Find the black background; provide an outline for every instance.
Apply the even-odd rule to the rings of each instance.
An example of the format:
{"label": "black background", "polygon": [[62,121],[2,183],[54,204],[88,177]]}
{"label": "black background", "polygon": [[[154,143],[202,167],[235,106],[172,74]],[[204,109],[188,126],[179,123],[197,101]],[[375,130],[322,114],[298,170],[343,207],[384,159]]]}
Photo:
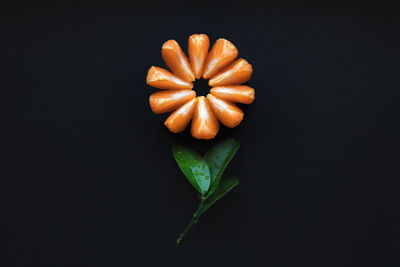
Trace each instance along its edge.
{"label": "black background", "polygon": [[[139,4],[132,1],[80,3],[28,2],[9,2],[1,4],[0,29],[1,154],[5,157],[1,162],[0,265],[55,266],[71,265],[158,266],[399,266],[398,255],[400,247],[399,212],[399,62],[399,9],[390,1],[364,2],[274,2],[264,6],[247,1],[240,3],[169,2],[157,3],[151,1]],[[197,141],[187,131],[177,135],[171,133],[162,125],[167,115],[153,115],[148,104],[148,97],[154,90],[144,83],[150,65],[163,66],[160,50],[162,43],[169,39],[176,39],[186,51],[188,36],[194,33],[207,33],[212,43],[222,36],[238,46],[240,56],[253,64],[254,72],[249,84],[256,89],[256,101],[245,109],[245,120],[235,129],[222,129],[214,141]],[[225,177],[238,177],[241,184],[204,215],[179,248],[175,249],[175,239],[188,222],[197,205],[196,195],[170,154],[173,144],[186,144],[203,153],[215,143],[232,136],[241,142],[241,148],[226,170]],[[200,85],[199,95],[208,89]]]}

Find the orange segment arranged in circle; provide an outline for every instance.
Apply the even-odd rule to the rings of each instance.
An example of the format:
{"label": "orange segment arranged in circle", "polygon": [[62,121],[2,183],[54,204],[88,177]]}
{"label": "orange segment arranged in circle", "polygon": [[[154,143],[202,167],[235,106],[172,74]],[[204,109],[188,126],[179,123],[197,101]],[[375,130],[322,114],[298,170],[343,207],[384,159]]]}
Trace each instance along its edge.
{"label": "orange segment arranged in circle", "polygon": [[169,40],[163,44],[162,49],[162,57],[167,66],[169,67],[173,74],[189,82],[195,81],[195,77],[188,59],[177,42],[174,40]]}
{"label": "orange segment arranged in circle", "polygon": [[203,78],[208,79],[210,78],[223,68],[232,62],[238,55],[238,51],[236,47],[232,43],[225,39],[219,38],[215,43],[208,55],[205,64],[203,71]]}
{"label": "orange segment arranged in circle", "polygon": [[221,99],[233,102],[245,104],[250,104],[254,101],[255,97],[255,93],[254,89],[248,86],[242,85],[233,85],[229,86],[225,86],[215,87],[210,90],[210,93],[215,96]]}
{"label": "orange segment arranged in circle", "polygon": [[186,127],[192,118],[197,102],[197,98],[194,98],[182,106],[171,114],[167,119],[164,124],[170,131],[175,133],[182,132]]}
{"label": "orange segment arranged in circle", "polygon": [[201,97],[197,97],[197,105],[193,115],[193,118],[191,128],[191,132],[192,136],[198,139],[211,139],[215,137],[219,130],[219,125],[218,121],[213,112],[207,100],[204,96],[199,96]]}
{"label": "orange segment arranged in circle", "polygon": [[235,104],[218,98],[208,93],[207,98],[207,99],[214,113],[220,122],[226,126],[230,128],[237,127],[243,119],[244,114],[242,110],[235,105]]}
{"label": "orange segment arranged in circle", "polygon": [[203,73],[203,68],[208,52],[210,44],[208,36],[204,34],[194,34],[189,37],[188,44],[188,52],[191,66],[194,73],[196,79],[202,78],[201,77]]}
{"label": "orange segment arranged in circle", "polygon": [[146,83],[151,86],[160,89],[192,89],[193,87],[193,83],[184,80],[174,75],[170,72],[162,68],[153,66],[148,70],[147,78],[146,79]]}
{"label": "orange segment arranged in circle", "polygon": [[152,94],[149,99],[150,104],[151,108],[154,113],[159,114],[173,111],[192,99],[196,97],[195,91],[191,90],[167,90],[165,91],[159,91]]}
{"label": "orange segment arranged in circle", "polygon": [[[247,85],[240,85],[249,81],[253,70],[251,65],[244,59],[238,58],[238,49],[228,40],[221,38],[217,40],[209,52],[210,40],[206,34],[192,34],[188,40],[188,58],[175,40],[169,40],[162,45],[161,53],[164,60],[171,72],[163,68],[152,66],[148,71],[146,82],[150,86],[160,89],[165,89],[150,95],[149,100],[152,111],[157,114],[172,112],[163,124],[173,133],[183,132],[191,121],[191,135],[197,139],[213,139],[217,134],[221,123],[227,127],[233,128],[240,124],[245,114],[235,103],[250,104],[255,100],[255,90]],[[196,93],[193,89],[193,81],[202,77],[209,80],[208,84],[212,87],[207,97],[203,96],[196,97]]]}
{"label": "orange segment arranged in circle", "polygon": [[230,65],[225,68],[220,72],[214,76],[209,80],[209,85],[214,87],[215,86],[234,85],[241,84],[246,82],[250,79],[252,72],[252,67],[246,60],[242,59],[238,59]]}

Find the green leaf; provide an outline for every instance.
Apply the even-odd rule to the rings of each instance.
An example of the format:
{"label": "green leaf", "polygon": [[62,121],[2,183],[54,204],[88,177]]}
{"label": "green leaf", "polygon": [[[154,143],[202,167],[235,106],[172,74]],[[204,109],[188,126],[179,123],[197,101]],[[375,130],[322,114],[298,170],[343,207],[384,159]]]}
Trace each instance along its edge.
{"label": "green leaf", "polygon": [[173,155],[179,166],[182,171],[185,175],[189,181],[197,190],[199,192],[203,195],[207,192],[210,186],[210,174],[208,166],[204,159],[196,152],[188,148],[181,146],[173,146]]}
{"label": "green leaf", "polygon": [[209,208],[218,200],[224,196],[232,189],[237,185],[239,184],[239,180],[237,179],[222,179],[214,194],[212,195],[206,200],[205,204],[201,210],[199,216],[201,215]]}
{"label": "green leaf", "polygon": [[229,139],[218,144],[208,151],[203,157],[209,167],[211,176],[211,183],[209,191],[206,197],[208,197],[214,193],[218,186],[223,173],[226,167],[240,146],[239,142],[233,139]]}

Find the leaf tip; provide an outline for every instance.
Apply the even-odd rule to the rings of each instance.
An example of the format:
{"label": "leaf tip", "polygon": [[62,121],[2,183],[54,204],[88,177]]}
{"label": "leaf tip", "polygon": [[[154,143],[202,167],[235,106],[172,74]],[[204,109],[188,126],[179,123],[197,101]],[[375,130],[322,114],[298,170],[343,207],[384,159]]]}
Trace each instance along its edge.
{"label": "leaf tip", "polygon": [[226,140],[231,143],[233,147],[235,147],[239,148],[240,146],[240,142],[237,140],[233,138],[229,138],[231,139]]}

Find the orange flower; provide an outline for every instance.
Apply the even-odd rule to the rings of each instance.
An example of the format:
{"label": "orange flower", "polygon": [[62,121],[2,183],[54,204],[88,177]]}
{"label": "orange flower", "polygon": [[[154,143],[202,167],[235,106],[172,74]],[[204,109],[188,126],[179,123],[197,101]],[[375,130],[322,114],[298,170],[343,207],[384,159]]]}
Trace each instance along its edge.
{"label": "orange flower", "polygon": [[[194,34],[189,37],[188,44],[189,59],[175,40],[169,40],[162,45],[162,58],[171,71],[158,67],[152,66],[148,71],[146,83],[151,86],[163,90],[152,94],[149,99],[151,109],[155,114],[173,112],[167,119],[164,124],[170,131],[176,133],[184,131],[192,119],[191,130],[192,136],[198,139],[213,139],[219,131],[219,122],[228,127],[233,128],[240,124],[244,115],[243,111],[234,103],[251,104],[255,98],[255,92],[253,88],[240,84],[245,83],[250,79],[252,72],[252,66],[244,59],[236,59],[238,55],[238,50],[231,42],[222,38],[218,39],[209,52],[210,41],[206,34]],[[193,89],[193,81],[202,77],[209,80],[209,84],[212,88],[206,97],[200,96],[196,97],[196,93]]]}

